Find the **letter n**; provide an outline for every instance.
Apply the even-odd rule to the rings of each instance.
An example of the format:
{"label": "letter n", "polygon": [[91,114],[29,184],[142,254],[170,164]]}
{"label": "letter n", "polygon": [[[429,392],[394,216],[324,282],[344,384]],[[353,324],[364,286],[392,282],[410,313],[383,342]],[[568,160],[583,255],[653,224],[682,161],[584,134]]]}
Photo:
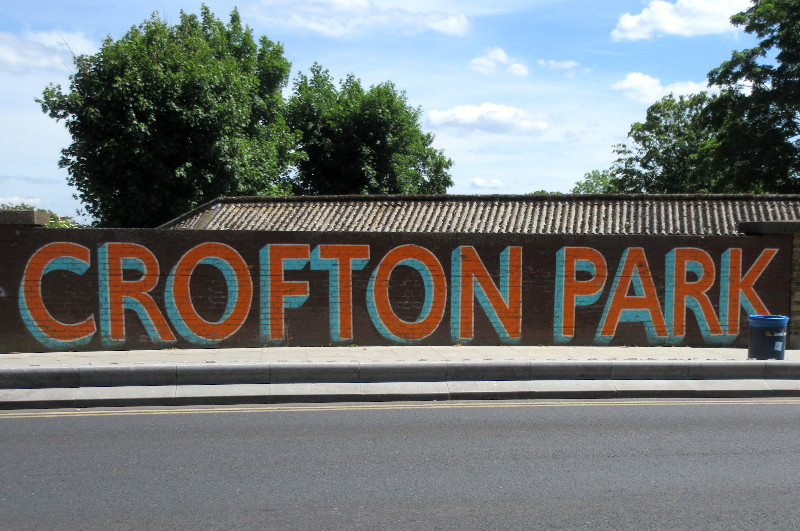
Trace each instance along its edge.
{"label": "letter n", "polygon": [[460,246],[453,251],[451,259],[452,272],[451,321],[451,336],[454,341],[471,341],[474,337],[474,300],[478,301],[500,339],[504,343],[519,343],[521,339],[522,299],[522,248],[517,246],[507,248],[501,252],[499,272],[500,287],[492,279],[474,247],[468,246]]}

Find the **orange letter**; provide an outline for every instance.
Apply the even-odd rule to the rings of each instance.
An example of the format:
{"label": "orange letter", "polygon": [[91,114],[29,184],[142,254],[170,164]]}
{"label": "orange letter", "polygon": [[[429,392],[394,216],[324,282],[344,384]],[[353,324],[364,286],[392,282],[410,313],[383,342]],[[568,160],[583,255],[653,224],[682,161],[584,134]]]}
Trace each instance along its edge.
{"label": "orange letter", "polygon": [[[713,261],[706,251],[695,248],[675,248],[667,254],[666,267],[666,294],[666,312],[672,337],[671,342],[678,343],[685,337],[686,317],[686,309],[691,310],[694,314],[703,336],[707,340],[723,340],[723,332],[716,314],[706,293],[715,282],[716,273]],[[697,277],[696,281],[689,282],[686,276],[690,273]]]}
{"label": "orange letter", "polygon": [[331,341],[337,343],[353,341],[352,299],[352,271],[363,269],[366,265],[370,256],[370,247],[366,245],[318,245],[311,254],[311,269],[329,271],[329,316]]}
{"label": "orange letter", "polygon": [[[159,279],[159,264],[152,252],[144,246],[130,243],[106,243],[98,249],[100,321],[101,336],[105,346],[118,346],[126,340],[125,309],[133,311],[137,314],[152,341],[156,343],[170,343],[175,341],[175,337],[158,307],[149,293],[156,285]],[[123,270],[134,270],[142,275],[138,280],[126,281],[123,277]]]}
{"label": "orange letter", "polygon": [[508,247],[500,254],[500,289],[495,284],[473,246],[460,246],[453,251],[451,263],[452,267],[451,278],[451,336],[454,341],[472,340],[474,336],[474,298],[478,301],[496,332],[503,343],[517,343],[521,340],[522,258],[521,247]]}
{"label": "orange letter", "polygon": [[43,276],[52,271],[60,270],[67,271],[80,275],[84,274],[90,266],[90,252],[88,248],[74,243],[56,242],[45,245],[35,252],[28,261],[19,290],[18,301],[23,322],[27,328],[40,343],[52,349],[73,348],[87,344],[96,332],[96,327],[93,315],[78,323],[72,324],[64,323],[54,318],[45,307],[41,290]]}
{"label": "orange letter", "polygon": [[[427,249],[414,245],[404,245],[392,249],[380,262],[370,278],[367,290],[368,311],[375,326],[382,336],[390,340],[405,343],[421,340],[433,333],[439,325],[444,313],[446,302],[447,287],[443,269],[437,258]],[[413,268],[422,277],[425,291],[425,297],[421,314],[417,321],[409,322],[400,319],[392,309],[388,292],[389,280],[393,271],[397,266],[407,266]]]}
{"label": "orange letter", "polygon": [[284,308],[298,308],[306,301],[309,295],[308,281],[286,281],[283,274],[287,270],[302,270],[309,261],[310,251],[308,245],[294,244],[271,244],[263,247],[260,252],[260,324],[262,341],[273,343],[282,341],[284,337]]}
{"label": "orange letter", "polygon": [[[616,274],[609,299],[606,305],[596,337],[596,341],[600,343],[608,343],[613,339],[619,322],[643,322],[648,339],[652,343],[658,342],[660,338],[667,338],[668,334],[666,324],[659,303],[658,297],[646,257],[642,248],[627,248],[623,254],[620,265]],[[632,286],[635,295],[627,295]]]}
{"label": "orange letter", "polygon": [[[577,306],[588,306],[597,302],[601,295],[606,282],[607,274],[607,266],[603,255],[595,249],[584,247],[565,247],[557,252],[556,274],[555,278],[554,341],[558,343],[567,343],[574,337],[575,329],[575,310]],[[578,280],[578,272],[588,274],[589,278],[585,280]]]}
{"label": "orange letter", "polygon": [[720,319],[725,325],[727,335],[735,337],[739,335],[740,307],[744,307],[747,314],[770,315],[769,311],[755,290],[754,285],[777,253],[778,249],[765,249],[744,276],[742,276],[742,248],[730,248],[722,256],[720,296]]}
{"label": "orange letter", "polygon": [[[190,342],[203,345],[211,345],[216,344],[237,332],[246,320],[250,310],[253,293],[252,281],[247,264],[238,252],[229,246],[221,243],[208,242],[198,245],[187,251],[172,270],[168,278],[165,293],[168,314],[177,331]],[[208,321],[199,315],[193,303],[190,291],[190,281],[196,267],[201,264],[206,264],[214,267],[221,272],[226,282],[227,296],[226,308],[221,318],[215,322]]]}

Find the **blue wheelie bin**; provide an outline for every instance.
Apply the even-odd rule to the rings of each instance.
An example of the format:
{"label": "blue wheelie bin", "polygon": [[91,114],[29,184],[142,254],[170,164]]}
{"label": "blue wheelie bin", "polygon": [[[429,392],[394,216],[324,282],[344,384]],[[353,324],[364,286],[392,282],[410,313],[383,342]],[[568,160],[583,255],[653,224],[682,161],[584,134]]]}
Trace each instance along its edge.
{"label": "blue wheelie bin", "polygon": [[782,360],[784,359],[789,317],[778,315],[749,315],[748,359],[757,359],[761,360],[772,359]]}

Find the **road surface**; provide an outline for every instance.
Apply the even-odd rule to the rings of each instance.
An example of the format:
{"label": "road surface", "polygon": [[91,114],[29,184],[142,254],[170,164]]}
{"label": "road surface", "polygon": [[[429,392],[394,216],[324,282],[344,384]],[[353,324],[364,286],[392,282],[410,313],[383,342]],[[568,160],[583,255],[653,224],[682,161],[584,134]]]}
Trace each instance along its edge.
{"label": "road surface", "polygon": [[629,400],[412,403],[13,411],[0,413],[0,478],[0,528],[6,529],[425,529],[796,529],[800,518],[800,399],[759,399],[750,400]]}

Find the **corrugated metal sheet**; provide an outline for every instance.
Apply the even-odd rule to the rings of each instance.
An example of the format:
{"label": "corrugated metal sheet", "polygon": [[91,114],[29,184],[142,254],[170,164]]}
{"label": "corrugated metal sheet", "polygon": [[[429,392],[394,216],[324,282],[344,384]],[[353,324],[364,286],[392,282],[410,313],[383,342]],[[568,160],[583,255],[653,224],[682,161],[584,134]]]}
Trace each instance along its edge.
{"label": "corrugated metal sheet", "polygon": [[800,221],[800,195],[534,195],[530,196],[381,196],[239,197],[219,198],[161,227],[175,229],[365,232],[431,232],[560,234],[736,235],[739,222],[762,221]]}

